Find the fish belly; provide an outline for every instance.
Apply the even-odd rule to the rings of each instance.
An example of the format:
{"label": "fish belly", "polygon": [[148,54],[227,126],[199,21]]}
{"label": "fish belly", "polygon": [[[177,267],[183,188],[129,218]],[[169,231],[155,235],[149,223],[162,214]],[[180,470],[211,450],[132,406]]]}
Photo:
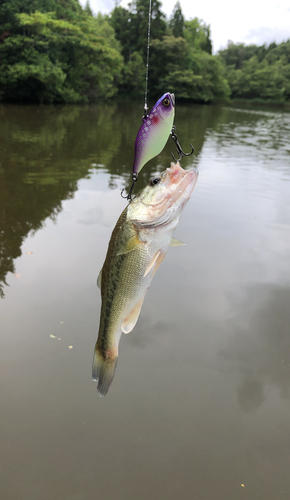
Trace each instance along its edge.
{"label": "fish belly", "polygon": [[93,379],[97,381],[98,385],[97,389],[100,395],[104,396],[108,391],[113,379],[117,363],[119,342],[122,333],[129,333],[134,327],[138,319],[144,299],[153,278],[168,249],[176,224],[172,224],[167,230],[158,229],[154,231],[154,235],[149,244],[144,243],[145,235],[141,237],[142,242],[135,249],[120,255],[110,254],[110,247],[103,267],[101,288],[102,296],[102,302],[100,324],[98,339],[96,343],[93,364]]}

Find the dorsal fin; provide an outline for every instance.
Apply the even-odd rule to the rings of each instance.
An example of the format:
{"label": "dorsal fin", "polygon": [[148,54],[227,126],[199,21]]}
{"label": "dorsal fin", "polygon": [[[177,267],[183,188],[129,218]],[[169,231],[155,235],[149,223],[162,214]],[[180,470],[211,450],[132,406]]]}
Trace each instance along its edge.
{"label": "dorsal fin", "polygon": [[172,238],[169,246],[173,247],[177,246],[186,245],[185,243],[173,237]]}
{"label": "dorsal fin", "polygon": [[102,275],[102,270],[104,269],[101,269],[98,276],[97,281],[97,285],[99,288],[100,289],[101,289]]}

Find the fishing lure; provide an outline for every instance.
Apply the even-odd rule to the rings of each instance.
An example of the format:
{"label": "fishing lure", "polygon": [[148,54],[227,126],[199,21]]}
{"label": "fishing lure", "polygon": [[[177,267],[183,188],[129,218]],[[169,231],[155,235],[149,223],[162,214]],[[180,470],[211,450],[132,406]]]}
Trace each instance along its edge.
{"label": "fishing lure", "polygon": [[132,185],[127,196],[123,196],[123,189],[121,193],[122,197],[130,200],[134,186],[138,178],[138,174],[146,163],[159,154],[165,146],[169,136],[173,139],[180,157],[177,160],[171,152],[172,156],[175,161],[180,161],[182,157],[191,155],[195,149],[190,142],[192,150],[190,153],[185,153],[182,149],[175,132],[176,128],[173,124],[175,112],[175,95],[168,92],[163,95],[156,103],[147,115],[145,106],[145,114],[143,117],[143,123],[138,132],[135,143],[135,152],[132,173]]}
{"label": "fishing lure", "polygon": [[132,173],[138,175],[145,164],[150,160],[158,155],[163,149],[168,139],[173,126],[175,110],[175,99],[174,94],[165,93],[156,103],[148,114],[143,117],[143,123],[138,132],[135,143],[135,153]]}

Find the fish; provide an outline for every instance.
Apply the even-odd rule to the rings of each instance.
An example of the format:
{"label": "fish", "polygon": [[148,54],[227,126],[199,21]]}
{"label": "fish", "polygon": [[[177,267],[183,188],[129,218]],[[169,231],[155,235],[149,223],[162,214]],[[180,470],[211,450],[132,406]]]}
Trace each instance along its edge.
{"label": "fish", "polygon": [[135,142],[135,152],[132,173],[138,176],[138,174],[147,162],[158,155],[163,149],[168,139],[173,126],[175,111],[175,95],[167,92],[158,100],[146,117],[143,117],[143,123],[138,132]]}
{"label": "fish", "polygon": [[160,174],[152,178],[147,186],[133,198],[121,214],[112,233],[104,263],[97,280],[102,299],[98,337],[95,345],[92,372],[92,377],[97,383],[97,390],[100,396],[106,396],[114,377],[118,358],[119,343],[122,333],[127,334],[132,331],[138,319],[146,293],[157,270],[164,258],[169,246],[178,246],[184,244],[172,236],[178,224],[182,210],[190,198],[198,177],[198,172],[194,169],[185,170],[177,163],[171,163],[170,167]]}

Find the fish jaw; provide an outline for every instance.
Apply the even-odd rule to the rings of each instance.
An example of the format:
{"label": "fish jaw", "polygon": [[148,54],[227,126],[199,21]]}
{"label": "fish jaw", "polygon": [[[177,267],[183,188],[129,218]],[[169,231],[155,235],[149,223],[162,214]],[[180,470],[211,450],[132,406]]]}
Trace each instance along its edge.
{"label": "fish jaw", "polygon": [[138,174],[145,164],[160,153],[163,149],[168,139],[170,133],[172,129],[175,111],[175,101],[174,94],[165,93],[157,102],[153,107],[146,118],[143,119],[143,123],[137,135],[135,143],[135,152],[133,168],[133,173]]}
{"label": "fish jaw", "polygon": [[156,186],[147,186],[131,203],[129,207],[127,216],[132,218],[133,222],[141,227],[156,227],[162,225],[169,224],[179,215],[190,198],[198,177],[198,173],[195,169],[185,170],[177,163],[171,163],[171,167],[166,169],[160,176],[160,183]]}

